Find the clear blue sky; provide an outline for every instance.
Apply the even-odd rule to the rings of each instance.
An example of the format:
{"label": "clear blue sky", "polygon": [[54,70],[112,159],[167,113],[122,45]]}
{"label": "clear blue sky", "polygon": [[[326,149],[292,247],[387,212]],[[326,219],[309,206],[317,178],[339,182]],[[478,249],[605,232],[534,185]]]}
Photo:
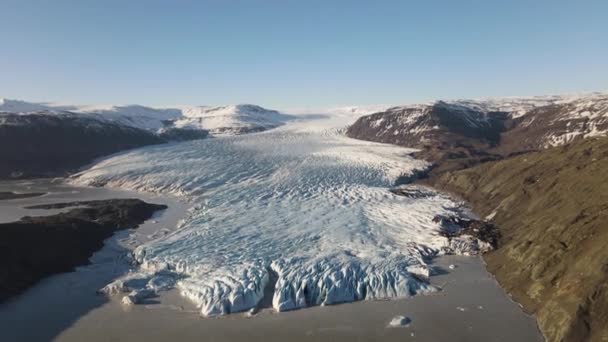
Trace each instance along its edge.
{"label": "clear blue sky", "polygon": [[258,0],[240,1],[72,0],[0,0],[0,96],[35,101],[56,101],[74,103],[137,103],[150,105],[254,103],[270,107],[324,106],[352,104],[396,104],[440,98],[531,95],[608,89],[608,1],[511,0],[321,1]]}

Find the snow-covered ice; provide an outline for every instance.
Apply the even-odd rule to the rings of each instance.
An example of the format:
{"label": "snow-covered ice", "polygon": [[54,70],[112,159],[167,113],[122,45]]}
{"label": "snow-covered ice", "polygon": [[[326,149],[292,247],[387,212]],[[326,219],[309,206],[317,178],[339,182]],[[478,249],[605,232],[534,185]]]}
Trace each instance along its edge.
{"label": "snow-covered ice", "polygon": [[447,238],[440,234],[440,224],[433,221],[433,217],[457,212],[460,204],[439,193],[432,193],[422,199],[396,195],[389,191],[398,177],[428,167],[427,163],[410,157],[411,149],[351,139],[339,134],[343,119],[317,118],[312,121],[297,120],[272,131],[142,148],[114,156],[102,161],[73,178],[73,183],[116,187],[181,196],[193,205],[177,230],[135,249],[134,256],[139,268],[104,288],[105,293],[127,295],[126,302],[137,302],[139,293],[145,296],[173,287],[199,306],[202,315],[209,316],[245,311],[256,307],[268,289],[272,289],[272,306],[278,311],[366,299],[405,297],[437,290],[427,281],[430,274],[429,259],[449,247]]}

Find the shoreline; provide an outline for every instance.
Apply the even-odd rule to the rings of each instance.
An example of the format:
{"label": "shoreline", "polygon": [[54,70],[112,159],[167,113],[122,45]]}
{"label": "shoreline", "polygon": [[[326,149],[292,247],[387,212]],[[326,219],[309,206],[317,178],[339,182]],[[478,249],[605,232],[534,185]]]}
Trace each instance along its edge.
{"label": "shoreline", "polygon": [[[436,294],[416,296],[412,298],[354,302],[322,307],[313,307],[282,313],[264,310],[252,317],[239,313],[217,318],[201,318],[193,304],[181,296],[176,288],[145,304],[126,307],[121,304],[118,297],[99,296],[93,292],[131,268],[125,256],[130,249],[168,226],[173,230],[189,206],[182,202],[177,208],[169,204],[170,213],[164,213],[146,223],[136,230],[124,230],[106,240],[104,247],[93,256],[91,265],[80,267],[74,272],[59,274],[45,279],[22,295],[0,306],[0,321],[6,323],[0,330],[8,339],[73,341],[88,340],[164,340],[177,337],[181,340],[196,340],[203,336],[215,335],[214,340],[284,340],[297,331],[293,340],[349,340],[381,338],[385,340],[431,340],[459,335],[471,339],[479,338],[499,340],[512,332],[496,333],[503,325],[490,329],[484,328],[489,310],[477,309],[470,297],[463,304],[463,296],[471,296],[470,282],[493,294],[485,299],[491,303],[476,306],[493,307],[492,317],[505,315],[519,326],[517,340],[542,341],[535,320],[521,311],[520,306],[509,297],[488,272],[479,257],[457,256],[436,257],[433,261],[440,273],[431,277],[431,281],[445,288]],[[66,195],[86,198],[123,195],[148,200],[167,200],[167,196],[103,188],[77,187],[59,182],[58,186],[64,190],[77,189],[81,193]],[[409,328],[385,328],[394,315],[405,315],[413,320]],[[47,196],[18,200],[19,204],[61,199],[65,202],[66,192],[50,192]],[[445,336],[435,330],[436,319],[443,316],[453,318],[444,322],[449,328],[450,334]],[[470,331],[458,322],[458,314],[471,316],[471,324],[481,331]],[[38,328],[36,332],[18,326],[24,321],[35,323]],[[149,328],[152,322],[156,327],[150,337],[142,332]],[[458,266],[454,271],[447,267],[455,261]],[[33,181],[29,187],[36,188],[37,181]]]}
{"label": "shoreline", "polygon": [[[19,295],[9,298],[0,305],[0,317],[2,335],[1,340],[50,340],[88,312],[110,301],[95,292],[117,277],[128,272],[132,266],[128,256],[129,251],[144,242],[156,238],[158,234],[166,233],[177,226],[177,222],[187,210],[187,205],[167,196],[157,196],[132,192],[88,187],[79,187],[66,184],[60,179],[35,179],[0,182],[0,190],[18,187],[20,191],[27,192],[43,189],[49,190],[45,196],[0,201],[0,213],[1,221],[17,221],[23,215],[45,216],[67,211],[63,209],[25,209],[26,206],[77,201],[102,200],[122,198],[137,198],[142,200],[165,204],[170,207],[164,211],[155,214],[136,229],[127,229],[118,231],[103,241],[103,247],[94,253],[89,260],[90,264],[76,267],[74,271],[55,274],[45,277]],[[39,322],[35,329],[28,329],[30,323],[25,326],[22,322]]]}
{"label": "shoreline", "polygon": [[0,267],[3,271],[0,280],[0,303],[21,293],[47,276],[72,271],[77,267],[87,265],[91,256],[104,246],[104,241],[119,231],[126,229],[134,229],[161,211],[167,209],[167,205],[158,205],[145,202],[138,199],[109,199],[105,200],[64,202],[26,206],[22,209],[64,209],[68,211],[42,216],[24,216],[17,221],[0,223],[0,253]]}
{"label": "shoreline", "polygon": [[487,216],[503,235],[497,249],[484,255],[486,267],[510,296],[522,306],[522,310],[534,316],[546,340],[563,340],[572,341],[608,338],[606,319],[606,273],[602,271],[607,255],[604,243],[608,237],[605,227],[606,179],[606,156],[608,145],[606,138],[589,138],[566,145],[486,163],[463,170],[449,172],[434,180],[431,186],[465,200],[479,216]]}

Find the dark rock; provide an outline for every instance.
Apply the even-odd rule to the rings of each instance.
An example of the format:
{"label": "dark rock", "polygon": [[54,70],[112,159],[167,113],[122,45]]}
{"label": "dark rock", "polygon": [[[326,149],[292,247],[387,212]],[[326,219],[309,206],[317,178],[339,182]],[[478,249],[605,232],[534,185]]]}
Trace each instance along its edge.
{"label": "dark rock", "polygon": [[455,215],[447,216],[437,215],[433,218],[433,222],[441,224],[441,234],[449,239],[463,235],[470,235],[484,242],[489,243],[492,247],[494,249],[498,247],[498,241],[500,237],[500,233],[494,225],[488,222],[463,217]]}
{"label": "dark rock", "polygon": [[135,228],[151,217],[156,211],[166,209],[165,205],[150,204],[137,199],[106,200],[39,205],[30,208],[47,209],[74,208],[67,212],[49,216],[35,217],[25,217],[16,222],[0,224],[0,302],[23,291],[43,278],[56,273],[73,271],[75,267],[88,264],[93,253],[103,247],[104,240],[112,236],[116,230]]}
{"label": "dark rock", "polygon": [[401,186],[390,189],[389,191],[396,195],[417,199],[430,197],[436,195],[436,192],[426,187],[420,186],[411,185],[409,186]]}

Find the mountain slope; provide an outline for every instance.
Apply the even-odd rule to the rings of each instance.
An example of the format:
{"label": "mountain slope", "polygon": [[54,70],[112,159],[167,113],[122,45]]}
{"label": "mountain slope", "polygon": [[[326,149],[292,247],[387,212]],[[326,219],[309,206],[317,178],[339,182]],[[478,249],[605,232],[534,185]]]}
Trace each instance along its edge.
{"label": "mountain slope", "polygon": [[148,131],[115,123],[75,114],[59,114],[55,115],[41,114],[24,115],[0,113],[0,178],[15,177],[38,177],[61,176],[65,175],[92,161],[96,158],[128,149],[154,144],[165,143],[164,139]]}
{"label": "mountain slope", "polygon": [[559,147],[484,164],[464,170],[446,173],[434,182],[434,186],[459,194],[472,203],[481,216],[489,215],[502,234],[498,249],[484,256],[489,269],[501,283],[527,311],[536,314],[541,329],[549,341],[605,341],[608,337],[608,229],[608,138],[589,138]]}
{"label": "mountain slope", "polygon": [[436,167],[431,174],[438,174],[446,170],[461,169],[486,161],[499,159],[514,154],[555,146],[586,137],[607,135],[608,129],[608,94],[597,93],[578,97],[544,97],[525,99],[488,100],[484,101],[464,100],[446,102],[440,101],[431,104],[396,107],[361,118],[348,128],[347,135],[353,138],[388,143],[421,149],[417,156],[435,163]]}
{"label": "mountain slope", "polygon": [[294,117],[253,105],[239,105],[215,107],[191,107],[159,109],[137,105],[121,106],[76,106],[41,103],[32,103],[14,100],[0,99],[0,172],[0,178],[15,177],[36,177],[63,176],[85,165],[96,158],[128,149],[171,141],[193,140],[206,138],[210,135],[231,135],[262,131],[282,125]]}
{"label": "mountain slope", "polygon": [[439,101],[433,104],[391,108],[386,111],[359,118],[356,122],[347,129],[347,136],[354,138],[417,148],[421,150],[415,156],[430,161],[441,169],[463,168],[472,165],[481,161],[498,159],[498,156],[493,156],[488,150],[495,146],[500,139],[500,133],[506,128],[509,118],[506,112],[484,112],[474,107],[448,103]]}
{"label": "mountain slope", "polygon": [[531,109],[526,114],[514,119],[513,128],[502,135],[501,150],[504,152],[534,150],[560,145],[584,138],[596,136],[604,136],[608,131],[608,94],[596,94],[573,99]]}

